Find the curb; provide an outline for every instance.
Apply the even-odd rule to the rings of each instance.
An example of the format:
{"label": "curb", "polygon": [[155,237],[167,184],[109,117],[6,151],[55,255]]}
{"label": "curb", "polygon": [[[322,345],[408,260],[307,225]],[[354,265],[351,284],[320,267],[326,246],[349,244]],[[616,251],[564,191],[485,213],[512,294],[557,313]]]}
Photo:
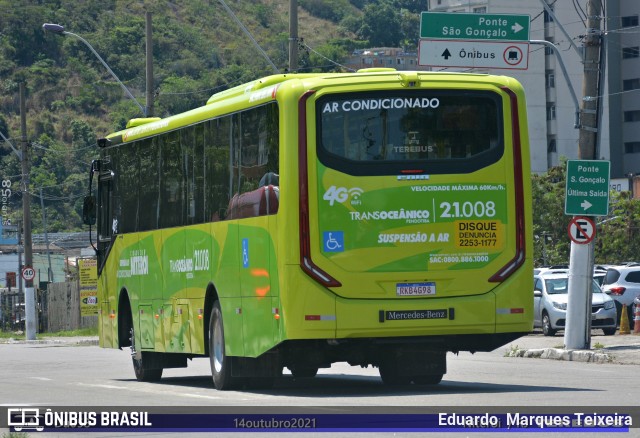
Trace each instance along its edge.
{"label": "curb", "polygon": [[574,361],[598,363],[609,363],[613,361],[613,357],[606,353],[587,350],[569,350],[553,348],[548,348],[544,349],[531,349],[527,350],[523,349],[519,349],[508,352],[507,357],[516,357],[535,358]]}

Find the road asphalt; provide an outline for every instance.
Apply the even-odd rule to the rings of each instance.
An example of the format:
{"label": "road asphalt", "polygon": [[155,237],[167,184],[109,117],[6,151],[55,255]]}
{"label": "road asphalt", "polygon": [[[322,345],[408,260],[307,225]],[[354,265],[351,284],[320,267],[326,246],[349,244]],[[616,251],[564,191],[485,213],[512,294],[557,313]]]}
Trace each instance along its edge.
{"label": "road asphalt", "polygon": [[[604,336],[600,330],[593,330],[589,349],[570,350],[564,349],[564,336],[562,332],[550,337],[545,336],[539,331],[535,331],[528,335],[520,338],[507,345],[501,347],[494,351],[501,352],[505,356],[535,358],[555,360],[567,360],[598,363],[629,364],[640,364],[640,332],[622,335],[617,332],[612,336]],[[17,338],[6,338],[0,339],[0,344],[15,343],[66,345],[75,346],[98,346],[98,337],[49,337],[44,334],[38,334],[35,340],[29,341]]]}

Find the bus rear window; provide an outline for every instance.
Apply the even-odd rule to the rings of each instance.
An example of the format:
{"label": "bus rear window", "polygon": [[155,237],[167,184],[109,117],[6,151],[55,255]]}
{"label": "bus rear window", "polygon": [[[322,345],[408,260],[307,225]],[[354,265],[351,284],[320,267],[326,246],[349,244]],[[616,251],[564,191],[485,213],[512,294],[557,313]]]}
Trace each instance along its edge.
{"label": "bus rear window", "polygon": [[318,155],[323,164],[350,174],[381,174],[396,173],[407,168],[418,168],[429,173],[464,173],[479,169],[496,161],[502,156],[503,148],[501,99],[496,93],[480,91],[420,90],[408,92],[378,92],[356,93],[324,96],[317,101],[318,135]]}

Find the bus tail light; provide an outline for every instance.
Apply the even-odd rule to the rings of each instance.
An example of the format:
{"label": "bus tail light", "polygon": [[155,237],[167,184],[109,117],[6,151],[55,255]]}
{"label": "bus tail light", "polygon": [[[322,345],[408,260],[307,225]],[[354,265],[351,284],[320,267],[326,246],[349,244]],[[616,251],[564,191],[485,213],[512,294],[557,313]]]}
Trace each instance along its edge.
{"label": "bus tail light", "polygon": [[309,217],[309,207],[307,157],[307,133],[306,124],[307,120],[306,107],[306,103],[308,99],[315,91],[307,91],[300,99],[298,105],[299,109],[298,130],[299,160],[299,205],[300,209],[299,218],[300,258],[300,263],[302,270],[319,283],[326,287],[340,287],[341,283],[322,270],[312,261],[311,254]]}
{"label": "bus tail light", "polygon": [[514,175],[516,218],[515,222],[516,230],[516,251],[514,257],[488,280],[491,282],[501,282],[505,280],[517,270],[524,262],[526,257],[525,224],[524,192],[523,181],[522,156],[520,137],[520,133],[518,105],[518,100],[516,94],[510,89],[506,87],[500,87],[504,92],[509,95],[510,100],[512,127],[512,141],[514,168]]}

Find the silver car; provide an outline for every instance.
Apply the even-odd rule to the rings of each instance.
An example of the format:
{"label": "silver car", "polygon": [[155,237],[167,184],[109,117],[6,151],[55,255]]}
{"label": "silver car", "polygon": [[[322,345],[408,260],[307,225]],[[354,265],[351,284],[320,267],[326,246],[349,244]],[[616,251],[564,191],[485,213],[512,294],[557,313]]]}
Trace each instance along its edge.
{"label": "silver car", "polygon": [[[557,331],[565,328],[566,320],[566,312],[568,300],[568,275],[564,273],[534,276],[534,327],[541,327],[545,336],[554,336]],[[613,299],[603,292],[596,281],[592,282],[592,304],[591,327],[602,329],[605,335],[614,335],[616,331],[616,307]]]}

